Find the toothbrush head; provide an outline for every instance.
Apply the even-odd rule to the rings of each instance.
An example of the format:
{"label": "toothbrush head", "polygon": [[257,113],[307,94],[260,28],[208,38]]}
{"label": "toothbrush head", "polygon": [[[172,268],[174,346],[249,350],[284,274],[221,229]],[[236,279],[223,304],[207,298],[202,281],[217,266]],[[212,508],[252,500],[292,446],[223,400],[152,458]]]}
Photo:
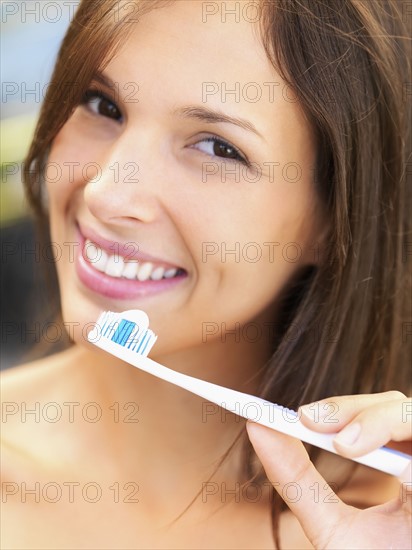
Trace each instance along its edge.
{"label": "toothbrush head", "polygon": [[153,331],[149,329],[149,319],[146,313],[140,310],[129,310],[119,313],[108,311],[101,314],[96,322],[95,327],[89,332],[88,337],[89,342],[99,346],[98,341],[102,339],[120,346],[142,356],[147,356],[157,339]]}

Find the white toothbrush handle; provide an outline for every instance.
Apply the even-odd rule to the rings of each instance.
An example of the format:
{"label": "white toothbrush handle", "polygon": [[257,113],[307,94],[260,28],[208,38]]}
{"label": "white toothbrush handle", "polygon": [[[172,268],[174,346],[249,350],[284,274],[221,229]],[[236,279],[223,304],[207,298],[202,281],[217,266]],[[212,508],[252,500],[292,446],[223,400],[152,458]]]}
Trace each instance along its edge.
{"label": "white toothbrush handle", "polygon": [[[257,397],[211,383],[177,372],[158,363],[149,358],[136,354],[121,346],[103,338],[93,344],[142,370],[185,389],[210,401],[236,414],[245,418],[333,453],[338,454],[333,445],[332,441],[337,434],[322,434],[306,428],[300,421],[296,412]],[[351,459],[357,462],[395,476],[401,475],[411,460],[411,456],[385,447],[382,447],[365,455]]]}
{"label": "white toothbrush handle", "polygon": [[[309,429],[300,422],[298,413],[255,396],[236,391],[206,382],[195,379],[183,387],[238,415],[290,436],[295,437],[306,443],[311,444],[338,455],[332,441],[338,433],[319,433]],[[382,447],[365,455],[351,459],[357,462],[395,476],[401,475],[411,461],[411,456],[386,447]]]}

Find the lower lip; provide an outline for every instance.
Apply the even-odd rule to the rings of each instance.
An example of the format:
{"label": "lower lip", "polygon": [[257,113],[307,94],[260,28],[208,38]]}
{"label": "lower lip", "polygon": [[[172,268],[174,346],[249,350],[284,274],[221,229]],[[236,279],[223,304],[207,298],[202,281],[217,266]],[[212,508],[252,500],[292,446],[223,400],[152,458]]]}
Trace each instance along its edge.
{"label": "lower lip", "polygon": [[162,279],[158,281],[149,280],[142,282],[135,280],[131,280],[111,277],[93,268],[85,258],[83,254],[85,239],[81,233],[77,230],[77,237],[80,244],[80,250],[76,257],[75,265],[77,274],[80,280],[88,289],[101,295],[109,298],[129,300],[151,296],[173,289],[185,279],[187,275],[180,276],[168,279]]}

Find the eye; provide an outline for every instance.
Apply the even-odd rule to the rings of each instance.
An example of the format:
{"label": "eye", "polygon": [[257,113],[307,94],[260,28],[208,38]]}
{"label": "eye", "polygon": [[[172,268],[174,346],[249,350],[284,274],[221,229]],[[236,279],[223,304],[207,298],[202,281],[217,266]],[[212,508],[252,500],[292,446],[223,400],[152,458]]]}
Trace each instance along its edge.
{"label": "eye", "polygon": [[123,120],[122,114],[117,105],[101,92],[97,90],[89,89],[84,95],[81,104],[88,110],[94,114],[99,116],[103,116],[119,122]]}
{"label": "eye", "polygon": [[193,147],[200,150],[204,152],[208,155],[212,157],[217,157],[239,162],[248,166],[250,164],[246,157],[240,153],[240,152],[236,147],[216,136],[203,139],[193,146]]}

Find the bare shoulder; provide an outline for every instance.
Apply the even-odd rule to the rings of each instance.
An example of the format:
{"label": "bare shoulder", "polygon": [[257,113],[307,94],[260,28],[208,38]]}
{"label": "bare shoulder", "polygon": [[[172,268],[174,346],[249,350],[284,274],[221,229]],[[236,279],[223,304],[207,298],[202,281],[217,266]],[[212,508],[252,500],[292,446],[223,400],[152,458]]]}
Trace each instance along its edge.
{"label": "bare shoulder", "polygon": [[72,348],[58,354],[12,368],[2,372],[0,381],[1,395],[1,437],[2,477],[6,476],[21,470],[21,468],[41,460],[57,429],[53,420],[59,412],[63,403],[70,399],[70,389],[73,385],[72,378],[75,370],[71,369],[76,353]]}
{"label": "bare shoulder", "polygon": [[11,368],[1,372],[0,381],[2,408],[2,423],[6,424],[22,415],[29,415],[31,410],[37,411],[39,405],[61,398],[63,391],[67,392],[70,379],[76,376],[75,364],[80,351],[73,347],[62,352],[28,363]]}

